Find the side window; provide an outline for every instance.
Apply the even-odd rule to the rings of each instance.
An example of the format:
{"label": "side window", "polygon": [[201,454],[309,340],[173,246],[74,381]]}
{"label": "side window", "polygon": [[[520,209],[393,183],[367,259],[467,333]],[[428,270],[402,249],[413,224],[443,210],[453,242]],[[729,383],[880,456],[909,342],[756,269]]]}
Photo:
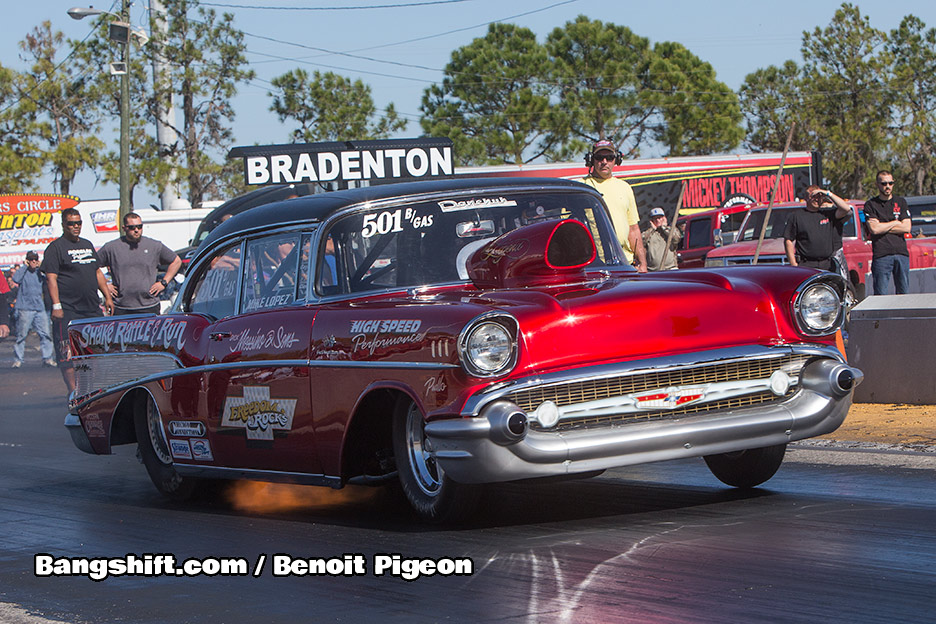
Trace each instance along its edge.
{"label": "side window", "polygon": [[687,249],[692,249],[702,247],[711,246],[712,229],[711,216],[702,218],[691,220],[687,229]]}
{"label": "side window", "polygon": [[721,227],[722,233],[722,242],[726,245],[734,242],[735,236],[742,224],[746,215],[746,212],[742,211],[726,215]]}
{"label": "side window", "polygon": [[[346,285],[347,281],[345,277],[346,273],[343,269],[343,264],[339,267],[339,244],[335,242],[338,237],[333,231],[326,236],[324,246],[320,252],[320,258],[317,264],[318,270],[318,293],[325,296],[348,292]],[[346,244],[350,250],[352,244],[347,240]]]}
{"label": "side window", "polygon": [[301,248],[299,254],[299,271],[297,281],[297,297],[301,299],[305,299],[308,292],[310,269],[312,233],[304,233],[301,239]]}
{"label": "side window", "polygon": [[852,211],[843,224],[843,231],[842,235],[846,238],[855,238],[857,235],[856,226],[854,216],[854,212]]}
{"label": "side window", "polygon": [[932,221],[936,216],[936,202],[917,203],[919,202],[913,198],[907,198],[913,201],[913,203],[908,202],[908,208],[911,215],[911,219],[914,224],[918,221]]}
{"label": "side window", "polygon": [[190,312],[207,314],[215,318],[224,318],[234,314],[236,305],[237,289],[241,266],[241,246],[239,244],[223,250],[214,256],[207,264],[207,268],[201,272],[194,287],[191,292],[188,308]]}
{"label": "side window", "polygon": [[914,236],[932,236],[936,235],[936,202],[929,201],[923,202],[914,198],[908,198],[908,206],[911,216],[912,227],[911,231]]}
{"label": "side window", "polygon": [[249,312],[288,305],[296,301],[297,283],[299,279],[298,265],[301,252],[299,233],[291,233],[247,241],[245,281],[241,308],[242,312]]}

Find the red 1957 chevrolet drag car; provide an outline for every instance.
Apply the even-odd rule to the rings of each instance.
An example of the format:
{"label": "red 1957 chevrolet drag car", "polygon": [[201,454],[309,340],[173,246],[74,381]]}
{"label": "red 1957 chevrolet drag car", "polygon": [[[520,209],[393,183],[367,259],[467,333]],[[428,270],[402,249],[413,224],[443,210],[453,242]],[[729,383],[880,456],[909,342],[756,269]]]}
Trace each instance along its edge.
{"label": "red 1957 chevrolet drag car", "polygon": [[832,431],[844,420],[862,372],[848,366],[835,340],[843,318],[843,282],[837,275],[792,267],[746,267],[639,274],[625,263],[600,195],[585,185],[557,179],[478,179],[384,185],[299,198],[251,209],[221,224],[200,247],[172,310],[166,315],[88,319],[70,325],[70,347],[78,382],[65,423],[80,450],[107,455],[113,445],[137,443],[146,469],[159,491],[179,499],[190,495],[203,480],[244,478],[323,485],[376,484],[396,479],[417,514],[432,521],[463,517],[475,506],[481,484],[549,476],[597,474],[606,468],[701,455],[717,478],[732,486],[751,487],[768,480],[780,466],[787,443]]}

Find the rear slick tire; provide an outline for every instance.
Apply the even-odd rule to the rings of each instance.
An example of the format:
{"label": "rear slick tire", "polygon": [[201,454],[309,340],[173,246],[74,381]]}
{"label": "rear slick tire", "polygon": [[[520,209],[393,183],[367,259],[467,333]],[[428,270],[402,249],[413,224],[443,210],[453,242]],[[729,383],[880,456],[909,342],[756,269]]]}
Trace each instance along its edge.
{"label": "rear slick tire", "polygon": [[164,495],[175,501],[187,500],[192,497],[198,483],[197,479],[183,477],[175,470],[158,409],[151,395],[147,392],[143,392],[135,398],[134,411],[134,426],[138,443],[139,455],[155,487]]}
{"label": "rear slick tire", "polygon": [[425,420],[418,406],[408,397],[403,397],[396,402],[393,419],[393,450],[402,492],[411,506],[422,519],[432,523],[451,523],[465,520],[475,513],[481,490],[480,486],[456,483],[446,476],[442,468],[430,454],[425,434]]}
{"label": "rear slick tire", "polygon": [[713,475],[725,484],[740,488],[750,488],[755,487],[769,480],[777,471],[782,463],[785,454],[786,444],[772,446],[735,452],[705,456],[704,460]]}

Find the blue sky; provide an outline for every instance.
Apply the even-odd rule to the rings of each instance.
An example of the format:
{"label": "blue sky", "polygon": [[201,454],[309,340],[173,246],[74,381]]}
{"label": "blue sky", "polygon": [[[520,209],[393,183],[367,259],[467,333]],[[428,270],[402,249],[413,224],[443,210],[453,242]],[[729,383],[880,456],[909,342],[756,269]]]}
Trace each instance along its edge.
{"label": "blue sky", "polygon": [[[238,114],[233,127],[237,145],[289,142],[289,131],[269,109],[270,79],[299,66],[311,71],[333,71],[368,83],[379,108],[391,102],[411,125],[401,136],[418,136],[419,103],[424,89],[440,79],[452,51],[485,34],[489,21],[506,21],[531,28],[542,42],[549,32],[579,15],[627,26],[652,42],[678,41],[715,68],[718,78],[736,90],[749,72],[790,59],[799,61],[803,32],[828,24],[841,2],[822,0],[789,0],[777,3],[735,0],[657,0],[650,2],[582,0],[435,0],[348,0],[204,0],[218,12],[233,12],[236,25],[246,33],[247,56],[258,77],[242,87],[234,102]],[[4,8],[0,64],[23,70],[18,41],[45,19],[71,39],[83,39],[91,26],[90,20],[74,21],[65,14],[70,7],[87,5],[87,0],[37,0],[10,4]],[[886,31],[896,27],[906,14],[918,15],[928,27],[936,27],[936,1],[922,0],[887,2],[876,0],[855,3],[876,27]],[[83,173],[77,178],[73,193],[84,199],[116,198],[117,188],[95,183],[93,174]],[[133,23],[147,28],[148,0],[136,0],[130,10]],[[283,10],[272,7],[366,7],[407,4],[420,6],[334,10]],[[154,194],[139,189],[134,197],[138,207],[156,201]],[[116,11],[120,1],[96,0],[95,8]]]}

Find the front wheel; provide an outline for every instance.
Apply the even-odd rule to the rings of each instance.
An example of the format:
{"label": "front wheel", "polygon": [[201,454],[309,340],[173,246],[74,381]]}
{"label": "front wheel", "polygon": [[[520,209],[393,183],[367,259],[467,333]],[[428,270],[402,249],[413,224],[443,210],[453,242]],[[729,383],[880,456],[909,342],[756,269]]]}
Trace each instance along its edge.
{"label": "front wheel", "polygon": [[748,488],[755,487],[769,480],[777,471],[782,463],[785,454],[786,443],[773,446],[746,450],[715,455],[704,456],[704,460],[713,475],[725,484],[741,488]]}
{"label": "front wheel", "polygon": [[134,409],[134,425],[138,444],[139,456],[156,488],[163,494],[174,500],[185,500],[193,496],[197,483],[197,479],[181,477],[175,470],[158,409],[152,397],[147,392],[142,392],[135,398]]}
{"label": "front wheel", "polygon": [[442,468],[432,456],[425,435],[425,420],[417,405],[408,398],[401,398],[396,403],[393,420],[393,449],[401,488],[409,503],[422,518],[431,522],[448,522],[469,517],[475,510],[480,494],[480,486],[457,483],[446,477]]}

